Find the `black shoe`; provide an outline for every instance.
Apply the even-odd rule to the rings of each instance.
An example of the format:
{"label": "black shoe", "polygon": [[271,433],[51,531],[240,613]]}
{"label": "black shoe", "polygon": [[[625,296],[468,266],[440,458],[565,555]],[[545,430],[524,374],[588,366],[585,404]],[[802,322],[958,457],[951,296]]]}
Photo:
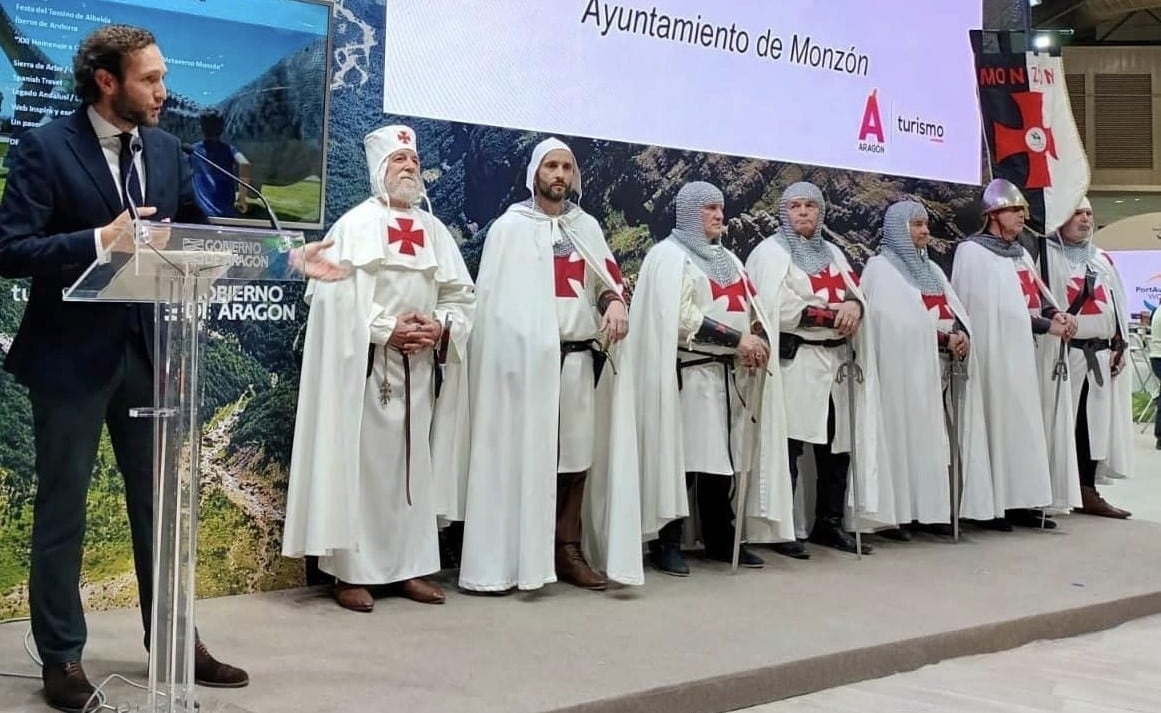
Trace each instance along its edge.
{"label": "black shoe", "polygon": [[884,538],[900,542],[908,542],[912,541],[912,536],[910,532],[902,527],[880,530],[876,534]]}
{"label": "black shoe", "polygon": [[1157,438],[1156,440],[1155,449],[1157,450],[1161,450],[1161,438]]}
{"label": "black shoe", "polygon": [[973,520],[969,521],[983,529],[1004,532],[1013,532],[1012,524],[1005,518],[995,518],[991,520]]}
{"label": "black shoe", "polygon": [[[765,563],[763,559],[754,553],[744,544],[740,546],[739,555],[739,566],[747,568],[763,568]],[[711,550],[707,548],[706,553],[707,559],[724,562],[731,564],[733,555],[732,549],[724,550]]]}
{"label": "black shoe", "polygon": [[1050,517],[1040,511],[1029,509],[1015,509],[1006,511],[1007,520],[1014,526],[1047,530],[1056,529],[1057,525]]}
{"label": "black shoe", "polygon": [[[816,523],[810,538],[811,542],[830,547],[847,553],[857,553],[857,546],[856,539],[842,528],[841,523],[828,520],[823,520]],[[874,554],[874,549],[870,544],[862,543],[862,554],[867,555]]]}
{"label": "black shoe", "polygon": [[[46,703],[52,708],[69,713],[84,713],[88,711],[97,711],[100,707],[93,694],[95,689],[88,680],[79,660],[60,664],[50,664],[42,666],[42,677]],[[91,697],[94,701],[89,704]]]}
{"label": "black shoe", "polygon": [[917,523],[912,527],[916,531],[942,537],[954,537],[954,532],[952,525],[948,523]]}
{"label": "black shoe", "polygon": [[812,556],[803,543],[797,540],[775,543],[771,544],[771,548],[778,554],[788,557],[801,560],[809,560]]}
{"label": "black shoe", "polygon": [[684,559],[678,545],[670,544],[659,545],[651,544],[649,558],[651,563],[660,571],[671,576],[686,577],[690,575],[690,570]]}

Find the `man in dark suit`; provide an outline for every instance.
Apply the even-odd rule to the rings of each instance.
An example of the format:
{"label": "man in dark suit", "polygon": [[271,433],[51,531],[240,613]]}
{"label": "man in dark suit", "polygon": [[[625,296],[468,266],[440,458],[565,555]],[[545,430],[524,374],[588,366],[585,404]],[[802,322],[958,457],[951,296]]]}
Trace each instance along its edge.
{"label": "man in dark suit", "polygon": [[[48,704],[65,711],[83,709],[93,690],[80,664],[86,631],[79,585],[85,527],[86,498],[103,424],[107,425],[125,488],[142,617],[148,631],[152,596],[153,441],[151,420],[129,417],[129,409],[153,404],[153,316],[151,305],[63,302],[62,293],[95,259],[124,261],[121,245],[131,244],[132,222],[128,203],[140,206],[140,216],[186,222],[206,222],[194,199],[190,173],[178,139],[156,127],[165,97],[165,63],[151,32],[129,26],[104,26],[82,41],[74,60],[75,91],[83,103],[78,112],[25,132],[16,146],[0,211],[0,275],[10,278],[32,277],[27,307],[5,365],[29,390],[33,416],[38,487],[34,505],[29,592],[33,632],[43,663],[42,675]],[[195,656],[195,680],[204,686],[237,687],[248,684],[247,672],[215,660],[198,640]],[[139,138],[142,151],[131,150]]]}

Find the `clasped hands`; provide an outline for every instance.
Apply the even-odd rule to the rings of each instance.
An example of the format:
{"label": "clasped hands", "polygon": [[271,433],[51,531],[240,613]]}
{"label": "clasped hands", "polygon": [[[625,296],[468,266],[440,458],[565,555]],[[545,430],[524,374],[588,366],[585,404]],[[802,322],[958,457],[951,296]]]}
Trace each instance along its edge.
{"label": "clasped hands", "polygon": [[434,348],[439,342],[442,336],[442,324],[430,316],[414,312],[409,312],[397,316],[395,327],[387,344],[406,355],[410,355],[428,349]]}
{"label": "clasped hands", "polygon": [[1060,338],[1065,341],[1072,339],[1075,335],[1078,327],[1076,317],[1066,312],[1057,312],[1052,318],[1049,329],[1049,333]]}

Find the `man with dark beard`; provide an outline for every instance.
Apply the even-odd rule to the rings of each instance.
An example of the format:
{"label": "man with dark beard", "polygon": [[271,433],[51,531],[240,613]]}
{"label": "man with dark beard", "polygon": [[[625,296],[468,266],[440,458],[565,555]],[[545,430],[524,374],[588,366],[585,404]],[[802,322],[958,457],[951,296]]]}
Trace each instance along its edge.
{"label": "man with dark beard", "polygon": [[[74,58],[75,93],[83,102],[78,112],[25,132],[16,146],[0,210],[0,276],[32,279],[28,303],[4,367],[30,390],[36,457],[37,496],[34,503],[29,583],[32,630],[43,664],[44,694],[49,705],[62,710],[81,710],[94,692],[80,663],[87,634],[79,588],[86,520],[86,499],[103,425],[107,427],[125,487],[142,619],[149,629],[152,595],[153,497],[153,425],[150,420],[130,417],[130,409],[153,404],[153,306],[65,302],[61,295],[93,261],[123,260],[132,230],[131,204],[138,205],[141,218],[187,222],[206,222],[194,199],[189,170],[176,137],[156,128],[166,96],[166,64],[150,31],[119,25],[99,27],[82,41]],[[216,661],[199,640],[195,649],[194,676],[197,684],[220,687],[247,686],[247,672]]]}
{"label": "man with dark beard", "polygon": [[568,198],[581,193],[580,173],[573,153],[565,143],[550,137],[535,148],[525,176],[531,198],[511,206],[489,229],[477,278],[479,305],[470,351],[471,445],[464,538],[459,584],[464,590],[495,593],[536,589],[559,579],[586,589],[602,590],[609,579],[624,584],[642,584],[641,525],[631,366],[616,346],[629,332],[621,275],[598,222]]}

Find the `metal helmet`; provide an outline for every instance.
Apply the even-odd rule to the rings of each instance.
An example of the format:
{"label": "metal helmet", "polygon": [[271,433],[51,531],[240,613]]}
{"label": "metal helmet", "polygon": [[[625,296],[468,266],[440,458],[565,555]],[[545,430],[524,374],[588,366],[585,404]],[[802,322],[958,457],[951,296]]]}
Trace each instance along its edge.
{"label": "metal helmet", "polygon": [[1019,188],[1009,181],[1001,178],[996,178],[987,185],[983,193],[981,204],[981,214],[986,214],[1012,207],[1021,207],[1027,212],[1029,208],[1029,204]]}

